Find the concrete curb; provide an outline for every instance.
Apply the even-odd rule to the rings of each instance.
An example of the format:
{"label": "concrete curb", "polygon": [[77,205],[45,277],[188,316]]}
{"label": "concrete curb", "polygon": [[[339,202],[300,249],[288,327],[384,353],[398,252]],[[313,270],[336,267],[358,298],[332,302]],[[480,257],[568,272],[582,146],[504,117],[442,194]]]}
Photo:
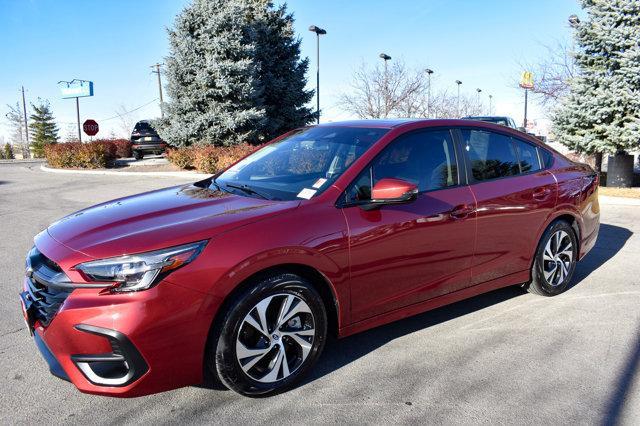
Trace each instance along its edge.
{"label": "concrete curb", "polygon": [[39,163],[43,163],[45,159],[14,159],[12,160],[0,160],[0,164],[24,164]]}
{"label": "concrete curb", "polygon": [[50,168],[43,164],[39,167],[42,171],[50,173],[67,174],[103,175],[118,176],[144,176],[167,177],[193,178],[197,180],[210,177],[212,175],[189,171],[171,172],[130,172],[124,171],[102,170],[84,170],[62,169]]}
{"label": "concrete curb", "polygon": [[636,198],[620,197],[609,196],[599,195],[599,203],[606,205],[613,205],[636,206],[640,206],[640,198]]}

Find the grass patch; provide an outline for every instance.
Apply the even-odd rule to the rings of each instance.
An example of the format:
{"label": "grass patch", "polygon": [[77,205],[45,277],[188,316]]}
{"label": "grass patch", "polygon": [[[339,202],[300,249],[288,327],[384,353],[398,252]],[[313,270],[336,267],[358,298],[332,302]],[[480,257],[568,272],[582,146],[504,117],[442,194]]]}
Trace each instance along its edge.
{"label": "grass patch", "polygon": [[619,197],[636,198],[640,198],[640,188],[626,188],[604,187],[600,186],[598,190],[600,195]]}

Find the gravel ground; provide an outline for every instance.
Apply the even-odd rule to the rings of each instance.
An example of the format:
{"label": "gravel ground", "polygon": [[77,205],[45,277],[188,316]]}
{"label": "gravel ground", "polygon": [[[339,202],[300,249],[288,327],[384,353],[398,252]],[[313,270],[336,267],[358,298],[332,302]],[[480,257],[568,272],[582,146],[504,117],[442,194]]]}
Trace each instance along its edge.
{"label": "gravel ground", "polygon": [[263,399],[248,399],[229,391],[192,387],[135,399],[117,399],[80,394],[72,385],[51,376],[22,323],[17,294],[23,274],[24,256],[35,234],[52,221],[74,210],[116,197],[186,182],[176,178],[47,174],[39,170],[39,164],[1,165],[0,174],[0,282],[5,295],[0,301],[0,378],[0,423],[94,424],[155,422],[160,423],[395,423],[608,424],[638,424],[640,417],[640,215],[640,206],[602,206],[602,229],[596,247],[577,267],[575,286],[561,296],[550,298],[532,296],[514,288],[500,290],[338,341],[330,341],[313,375],[297,388],[279,396]]}

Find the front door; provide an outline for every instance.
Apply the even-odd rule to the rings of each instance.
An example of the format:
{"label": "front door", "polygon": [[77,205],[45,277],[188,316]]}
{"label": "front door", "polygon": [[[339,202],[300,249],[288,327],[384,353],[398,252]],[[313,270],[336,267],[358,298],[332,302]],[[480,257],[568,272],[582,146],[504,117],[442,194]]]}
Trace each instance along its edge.
{"label": "front door", "polygon": [[[475,201],[467,184],[460,185],[460,179],[456,152],[450,129],[416,131],[401,136],[387,146],[347,189],[343,210],[348,226],[350,247],[352,318],[354,322],[448,293],[469,286],[475,239]],[[420,192],[416,200],[407,204],[391,205],[368,211],[350,203],[370,199],[372,185],[383,178],[401,179],[417,184]]]}

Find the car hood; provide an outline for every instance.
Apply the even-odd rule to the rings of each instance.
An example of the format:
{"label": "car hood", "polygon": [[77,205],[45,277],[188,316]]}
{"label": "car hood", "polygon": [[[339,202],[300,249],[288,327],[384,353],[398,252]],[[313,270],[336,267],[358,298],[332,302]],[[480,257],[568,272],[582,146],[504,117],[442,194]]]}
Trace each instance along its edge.
{"label": "car hood", "polygon": [[299,205],[299,201],[272,201],[240,196],[210,189],[200,183],[163,189],[106,202],[74,213],[50,225],[47,230],[51,237],[67,247],[95,258],[110,257],[153,250],[210,238],[221,233],[295,208]]}

